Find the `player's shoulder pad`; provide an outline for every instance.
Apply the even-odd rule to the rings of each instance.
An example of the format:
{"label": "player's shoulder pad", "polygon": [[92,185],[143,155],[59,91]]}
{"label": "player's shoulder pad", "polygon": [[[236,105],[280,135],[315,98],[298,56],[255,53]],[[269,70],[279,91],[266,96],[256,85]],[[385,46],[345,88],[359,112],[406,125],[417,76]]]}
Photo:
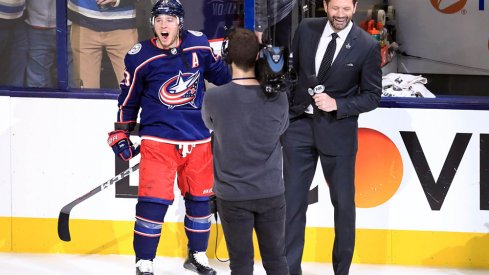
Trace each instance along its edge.
{"label": "player's shoulder pad", "polygon": [[127,53],[129,55],[134,55],[138,54],[141,50],[142,48],[142,44],[140,43],[138,43],[134,45]]}
{"label": "player's shoulder pad", "polygon": [[186,32],[186,41],[187,39],[190,44],[198,44],[202,43],[206,44],[208,43],[208,39],[206,35],[203,33],[198,31],[188,30]]}
{"label": "player's shoulder pad", "polygon": [[202,36],[205,35],[201,32],[200,31],[188,30],[189,33],[195,36]]}
{"label": "player's shoulder pad", "polygon": [[136,66],[143,62],[150,56],[153,54],[152,46],[150,41],[146,40],[135,44],[127,53],[125,57],[125,62]]}

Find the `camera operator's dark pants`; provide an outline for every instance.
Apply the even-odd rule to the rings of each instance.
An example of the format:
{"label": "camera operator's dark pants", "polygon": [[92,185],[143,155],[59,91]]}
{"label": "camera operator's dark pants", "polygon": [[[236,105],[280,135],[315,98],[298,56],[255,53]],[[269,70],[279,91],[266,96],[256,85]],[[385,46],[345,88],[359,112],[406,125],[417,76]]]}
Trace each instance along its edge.
{"label": "camera operator's dark pants", "polygon": [[225,237],[227,248],[230,258],[230,267],[232,275],[248,275],[253,274],[254,257],[253,242],[253,229],[255,229],[263,265],[268,275],[288,275],[289,273],[285,255],[285,201],[284,194],[276,197],[244,201],[227,201],[217,198],[217,207]]}

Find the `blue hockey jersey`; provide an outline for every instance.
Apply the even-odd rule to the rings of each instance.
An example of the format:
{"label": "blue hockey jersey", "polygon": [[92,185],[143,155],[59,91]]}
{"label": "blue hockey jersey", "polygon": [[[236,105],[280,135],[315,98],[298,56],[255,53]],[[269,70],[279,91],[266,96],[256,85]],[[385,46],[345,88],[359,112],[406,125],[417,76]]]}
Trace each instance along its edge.
{"label": "blue hockey jersey", "polygon": [[117,122],[125,123],[136,122],[139,110],[141,109],[139,134],[142,138],[146,138],[174,144],[199,143],[210,141],[210,132],[205,126],[201,116],[201,108],[203,100],[205,87],[204,78],[216,85],[221,85],[231,81],[231,75],[228,67],[222,59],[214,54],[206,36],[199,32],[184,30],[178,47],[167,50],[160,49],[156,45],[156,38],[138,43],[129,51],[125,58],[126,69],[124,79],[120,82],[121,92],[118,98],[119,109]]}

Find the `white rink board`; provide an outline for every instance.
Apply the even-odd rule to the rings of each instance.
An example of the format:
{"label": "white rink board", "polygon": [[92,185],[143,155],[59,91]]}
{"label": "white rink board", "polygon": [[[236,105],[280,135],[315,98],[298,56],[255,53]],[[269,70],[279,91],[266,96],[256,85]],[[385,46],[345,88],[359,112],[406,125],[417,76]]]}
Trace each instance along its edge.
{"label": "white rink board", "polygon": [[[400,152],[403,163],[403,178],[400,186],[396,193],[385,203],[372,208],[357,208],[357,227],[369,229],[387,229],[468,232],[489,232],[489,211],[480,210],[480,179],[479,174],[480,134],[489,134],[489,124],[483,121],[489,121],[489,111],[459,110],[388,108],[380,108],[372,112],[366,113],[360,116],[359,125],[363,128],[370,128],[382,133],[392,140]],[[439,211],[432,211],[401,137],[399,131],[414,131],[417,135],[436,182],[451,146],[456,133],[472,133],[472,136],[442,206]],[[319,203],[309,207],[308,214],[308,226],[333,227],[333,209],[329,201],[329,192],[325,181],[320,177],[322,171],[319,164],[318,169],[312,186],[319,185]]]}
{"label": "white rink board", "polygon": [[[466,232],[489,232],[489,211],[480,210],[479,201],[479,162],[480,134],[489,134],[489,111],[421,109],[380,108],[372,112],[363,114],[360,119],[360,127],[371,128],[384,134],[395,144],[402,158],[404,175],[399,189],[387,202],[372,208],[359,208],[357,212],[357,228],[373,229],[416,230]],[[0,216],[10,216],[10,199],[4,191],[12,187],[12,216],[19,217],[57,218],[63,206],[114,176],[114,155],[106,143],[107,133],[112,129],[117,109],[116,100],[102,100],[19,98],[0,97],[0,142],[2,168],[11,166],[10,170],[0,173],[1,193]],[[433,211],[430,207],[400,135],[399,131],[414,131],[417,135],[435,180],[437,180],[456,133],[472,133],[471,139],[440,211]],[[136,199],[116,198],[113,186],[75,207],[72,212],[72,219],[128,220],[133,221]],[[319,202],[310,206],[308,213],[308,226],[333,227],[333,209],[329,201],[329,194],[319,166],[312,187],[319,185]],[[183,222],[183,203],[176,189],[176,200],[164,220],[172,222]],[[137,173],[131,176],[131,184],[137,184]],[[8,158],[3,152],[12,152]],[[137,163],[137,159],[130,162],[132,166]]]}
{"label": "white rink board", "polygon": [[[11,126],[13,138],[11,148],[12,152],[11,165],[11,180],[13,203],[13,217],[57,218],[60,210],[63,206],[100,185],[114,176],[114,155],[106,140],[116,118],[117,106],[116,100],[93,100],[46,98],[11,98],[11,107],[14,121]],[[136,199],[115,199],[115,188],[112,186],[74,207],[71,213],[73,219],[130,220],[134,220],[134,215]],[[171,207],[165,221],[183,221],[182,207]],[[138,171],[131,175],[131,184],[137,184]],[[173,204],[183,206],[182,200],[178,198]],[[139,161],[139,156],[130,162],[132,166]]]}
{"label": "white rink board", "polygon": [[10,129],[11,124],[10,109],[10,97],[0,97],[0,191],[0,216],[11,216],[11,180],[10,175],[11,171],[10,166],[10,147],[11,134]]}

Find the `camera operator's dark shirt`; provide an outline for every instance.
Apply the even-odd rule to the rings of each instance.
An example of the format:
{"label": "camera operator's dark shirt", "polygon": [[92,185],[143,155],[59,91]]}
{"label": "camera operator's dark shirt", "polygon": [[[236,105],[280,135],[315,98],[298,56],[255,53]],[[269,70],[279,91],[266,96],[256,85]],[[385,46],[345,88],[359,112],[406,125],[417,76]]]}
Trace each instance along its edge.
{"label": "camera operator's dark shirt", "polygon": [[275,96],[270,98],[266,96],[259,85],[244,86],[232,82],[221,86],[210,89],[205,94],[202,112],[203,119],[207,127],[213,130],[214,186],[213,190],[218,198],[230,201],[240,201],[275,197],[284,193],[284,185],[282,177],[282,153],[279,138],[288,126],[288,101],[285,92],[280,92]]}

